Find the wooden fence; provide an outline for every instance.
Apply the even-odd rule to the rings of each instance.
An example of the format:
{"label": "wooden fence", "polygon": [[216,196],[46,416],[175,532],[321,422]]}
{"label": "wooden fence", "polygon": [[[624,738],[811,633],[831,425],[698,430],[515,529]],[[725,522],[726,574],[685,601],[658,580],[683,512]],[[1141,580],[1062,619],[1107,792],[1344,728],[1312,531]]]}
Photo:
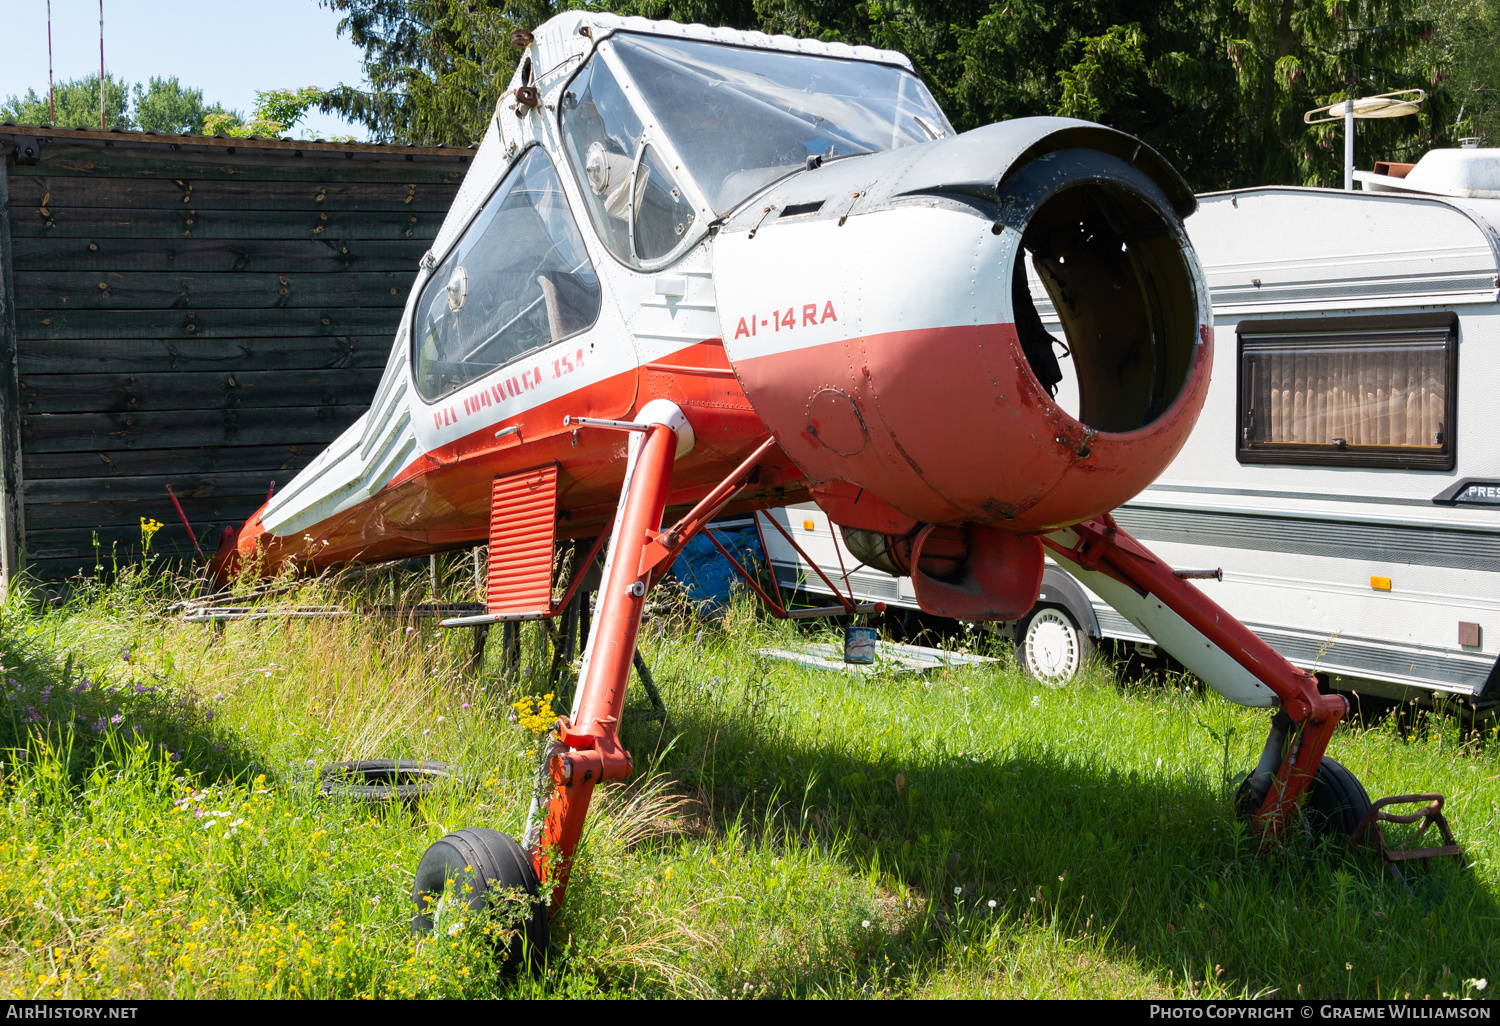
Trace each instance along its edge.
{"label": "wooden fence", "polygon": [[224,525],[241,522],[263,502],[272,481],[286,482],[363,413],[375,389],[420,259],[439,229],[474,151],[0,127],[0,492],[0,571],[8,583],[20,569],[41,581],[58,581],[94,567],[97,555],[139,553],[142,517],[164,522],[152,550],[189,554],[190,545],[165,489],[174,487],[206,551],[211,552]]}

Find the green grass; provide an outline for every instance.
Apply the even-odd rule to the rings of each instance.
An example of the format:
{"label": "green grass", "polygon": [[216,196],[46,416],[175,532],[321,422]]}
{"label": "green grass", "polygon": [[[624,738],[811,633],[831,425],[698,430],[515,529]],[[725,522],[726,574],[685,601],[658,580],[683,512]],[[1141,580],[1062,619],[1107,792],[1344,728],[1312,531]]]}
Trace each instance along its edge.
{"label": "green grass", "polygon": [[[1332,996],[1477,995],[1475,980],[1498,977],[1500,765],[1494,741],[1441,716],[1404,736],[1391,724],[1341,729],[1330,748],[1376,795],[1439,789],[1468,858],[1409,871],[1410,890],[1388,879],[1373,862],[1295,840],[1263,852],[1231,813],[1232,783],[1258,753],[1268,715],[1234,707],[1186,680],[1123,684],[1104,666],[1067,691],[1028,683],[1009,662],[935,677],[840,675],[757,659],[753,650],[796,633],[738,606],[723,625],[662,613],[642,633],[670,715],[657,723],[635,689],[621,732],[638,768],[634,782],[601,790],[543,972],[506,982],[495,972],[486,923],[472,919],[421,943],[408,936],[411,877],[424,848],[452,828],[480,825],[520,833],[539,739],[512,703],[544,694],[545,645],[535,628],[524,636],[528,674],[509,688],[496,677],[499,644],[478,679],[468,675],[468,634],[359,618],[235,623],[219,634],[169,615],[171,582],[131,575],[49,610],[15,595],[0,614],[6,698],[0,713],[0,987],[9,997],[440,996]],[[323,762],[373,757],[433,758],[461,764],[464,779],[407,810],[319,800],[311,778]]]}

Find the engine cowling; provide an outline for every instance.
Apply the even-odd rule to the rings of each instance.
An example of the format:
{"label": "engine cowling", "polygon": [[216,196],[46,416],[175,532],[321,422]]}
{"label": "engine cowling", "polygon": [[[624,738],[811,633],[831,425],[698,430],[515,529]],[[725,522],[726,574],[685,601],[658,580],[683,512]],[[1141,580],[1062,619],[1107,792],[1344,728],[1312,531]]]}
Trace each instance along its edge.
{"label": "engine cowling", "polygon": [[[997,618],[1022,615],[1034,600],[1043,564],[1037,534],[1115,509],[1155,479],[1182,446],[1205,400],[1212,354],[1211,314],[1204,277],[1181,223],[1195,203],[1185,183],[1154,152],[1129,136],[1084,121],[1019,119],[916,147],[841,160],[797,175],[762,194],[724,225],[713,244],[717,298],[726,349],[747,396],[836,523],[850,524],[848,492],[876,497],[917,528],[883,533],[908,537],[919,601],[949,615]],[[1028,257],[1043,282],[1061,323],[1077,393],[1076,410],[1065,410],[1052,395],[1056,353],[1025,285]],[[923,532],[929,525],[963,525],[968,553],[965,569],[946,581],[922,572],[921,548],[943,533]]]}

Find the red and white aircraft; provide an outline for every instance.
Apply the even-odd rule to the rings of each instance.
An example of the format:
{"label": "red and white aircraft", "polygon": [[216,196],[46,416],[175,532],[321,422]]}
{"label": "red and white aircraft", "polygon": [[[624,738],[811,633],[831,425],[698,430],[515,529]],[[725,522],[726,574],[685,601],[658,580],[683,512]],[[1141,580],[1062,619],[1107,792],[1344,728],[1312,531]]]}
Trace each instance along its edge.
{"label": "red and white aircraft", "polygon": [[[863,558],[911,577],[924,610],[969,619],[1014,619],[1033,607],[1048,554],[1214,688],[1238,704],[1280,708],[1241,804],[1269,834],[1296,820],[1304,793],[1326,805],[1363,788],[1322,753],[1346,708],[1116,525],[1108,515],[1166,468],[1192,428],[1208,390],[1213,336],[1205,279],[1182,225],[1196,203],[1184,180],[1151,148],[1117,131],[1069,118],[1024,118],[956,134],[904,55],[867,48],[571,11],[518,38],[525,54],[432,250],[424,259],[369,413],[221,545],[215,564],[221,578],[252,557],[265,567],[390,560],[490,541],[489,621],[551,617],[553,549],[560,539],[609,538],[605,566],[572,713],[559,721],[543,794],[522,844],[491,830],[462,830],[432,846],[418,876],[419,897],[465,867],[479,867],[478,901],[487,885],[562,890],[595,785],[632,772],[617,732],[644,597],[684,545],[714,515],[815,499]],[[1027,261],[1042,279],[1062,322],[1079,399],[1075,416],[1053,400],[1059,360],[1027,289]],[[539,903],[530,925],[533,942],[546,919]]]}

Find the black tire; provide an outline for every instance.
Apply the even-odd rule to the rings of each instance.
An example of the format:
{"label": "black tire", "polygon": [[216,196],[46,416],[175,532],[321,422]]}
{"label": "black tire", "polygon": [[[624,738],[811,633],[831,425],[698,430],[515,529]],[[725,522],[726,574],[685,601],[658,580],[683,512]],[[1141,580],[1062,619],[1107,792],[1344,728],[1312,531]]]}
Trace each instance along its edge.
{"label": "black tire", "polygon": [[1079,678],[1094,655],[1094,643],[1069,611],[1061,606],[1039,605],[1018,623],[1015,638],[1016,657],[1023,673],[1029,678],[1051,687],[1065,686]]}
{"label": "black tire", "polygon": [[435,927],[441,929],[445,901],[461,900],[474,913],[488,906],[497,916],[496,954],[504,976],[512,975],[524,964],[531,969],[542,963],[548,941],[547,911],[539,896],[539,886],[530,858],[516,841],[502,832],[484,828],[463,828],[440,839],[426,850],[417,869],[412,896],[417,909],[410,923],[413,934],[430,935]]}
{"label": "black tire", "polygon": [[[1352,772],[1336,760],[1326,757],[1321,762],[1304,800],[1304,820],[1309,838],[1348,841],[1362,819],[1371,807],[1372,803],[1365,789]],[[1235,799],[1236,814],[1248,823],[1258,809],[1258,804],[1252,804],[1248,777],[1239,787]]]}
{"label": "black tire", "polygon": [[1304,813],[1314,838],[1325,838],[1347,842],[1371,807],[1372,803],[1366,790],[1351,771],[1334,759],[1324,757],[1321,762],[1304,804]]}
{"label": "black tire", "polygon": [[440,784],[458,777],[457,768],[442,762],[409,760],[359,760],[326,765],[319,772],[319,792],[322,797],[344,799],[368,803],[402,801],[413,804]]}

